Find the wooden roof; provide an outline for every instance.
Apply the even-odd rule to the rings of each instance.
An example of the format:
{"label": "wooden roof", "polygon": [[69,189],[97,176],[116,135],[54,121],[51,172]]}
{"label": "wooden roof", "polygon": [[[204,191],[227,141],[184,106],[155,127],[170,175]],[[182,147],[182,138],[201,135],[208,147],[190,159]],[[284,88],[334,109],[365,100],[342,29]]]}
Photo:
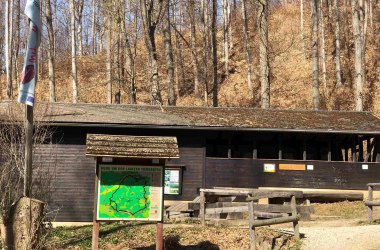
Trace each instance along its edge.
{"label": "wooden roof", "polygon": [[[74,126],[129,127],[177,128],[192,129],[226,129],[241,130],[274,131],[313,132],[334,133],[380,134],[380,120],[369,112],[329,111],[294,110],[239,108],[183,107],[164,107],[144,105],[117,105],[95,104],[48,103],[40,103],[36,108],[37,112],[45,114],[34,119],[57,125]],[[18,103],[0,103],[0,118],[12,107],[21,107]],[[23,119],[23,112],[19,112],[19,120]]]}
{"label": "wooden roof", "polygon": [[88,134],[86,142],[86,156],[103,156],[114,157],[137,158],[158,159],[179,158],[179,151],[176,137],[139,136],[111,135],[92,134]]}

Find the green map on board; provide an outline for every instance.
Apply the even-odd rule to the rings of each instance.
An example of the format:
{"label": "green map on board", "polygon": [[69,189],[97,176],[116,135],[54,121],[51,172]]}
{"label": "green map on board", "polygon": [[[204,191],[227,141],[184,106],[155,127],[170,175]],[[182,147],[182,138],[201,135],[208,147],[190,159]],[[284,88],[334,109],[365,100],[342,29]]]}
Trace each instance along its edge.
{"label": "green map on board", "polygon": [[142,168],[137,167],[133,168],[129,167],[103,167],[101,170],[98,200],[98,219],[127,220],[131,220],[148,219],[158,213],[160,208],[156,201],[155,197],[152,205],[151,190],[154,180],[161,177],[153,178],[161,171],[160,168]]}

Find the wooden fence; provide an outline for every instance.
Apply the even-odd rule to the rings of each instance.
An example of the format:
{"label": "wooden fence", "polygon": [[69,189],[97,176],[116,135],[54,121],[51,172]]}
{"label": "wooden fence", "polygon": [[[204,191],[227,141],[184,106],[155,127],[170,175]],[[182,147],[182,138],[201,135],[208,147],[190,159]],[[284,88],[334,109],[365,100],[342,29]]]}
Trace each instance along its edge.
{"label": "wooden fence", "polygon": [[365,201],[365,204],[368,208],[368,220],[370,224],[373,220],[373,206],[380,206],[380,200],[373,200],[373,190],[377,188],[377,187],[380,188],[380,183],[369,183],[367,184],[368,188],[368,199],[369,200]]}
{"label": "wooden fence", "polygon": [[[296,197],[300,198],[304,197],[301,191],[261,191],[259,192],[250,193],[247,199],[249,202],[248,206],[249,214],[250,245],[250,249],[254,250],[256,245],[256,227],[266,226],[291,222],[293,223],[294,234],[297,239],[300,237],[298,220],[300,220],[300,215],[297,211],[296,202]],[[283,216],[277,213],[271,212],[267,212],[265,215],[267,218],[271,213],[273,218],[260,220],[255,211],[255,206],[258,207],[254,203],[263,198],[290,198],[290,215]]]}

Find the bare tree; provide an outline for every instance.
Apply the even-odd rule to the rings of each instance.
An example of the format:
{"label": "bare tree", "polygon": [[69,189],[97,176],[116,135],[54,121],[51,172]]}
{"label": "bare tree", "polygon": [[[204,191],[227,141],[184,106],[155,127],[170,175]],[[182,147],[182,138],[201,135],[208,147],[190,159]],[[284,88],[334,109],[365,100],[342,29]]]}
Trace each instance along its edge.
{"label": "bare tree", "polygon": [[230,44],[230,30],[231,32],[230,25],[230,15],[231,17],[230,8],[230,4],[231,4],[229,0],[223,0],[222,3],[223,23],[223,53],[224,69],[226,78],[228,78],[229,74],[229,64]]}
{"label": "bare tree", "polygon": [[45,9],[46,23],[48,34],[48,64],[49,92],[49,98],[50,102],[56,102],[55,81],[55,70],[54,59],[55,61],[54,54],[54,46],[55,42],[53,25],[53,21],[51,8],[51,4],[50,0],[46,0],[45,5]]}
{"label": "bare tree", "polygon": [[253,76],[252,63],[250,51],[250,44],[248,32],[249,32],[248,25],[247,11],[246,4],[247,0],[242,0],[241,4],[242,8],[243,27],[244,41],[245,55],[246,59],[247,71],[247,76],[248,90],[249,88],[251,98],[253,99],[254,95],[253,90]]}
{"label": "bare tree", "polygon": [[81,57],[83,54],[83,49],[82,28],[82,20],[83,14],[84,0],[77,0],[75,6],[75,17],[77,25],[77,31],[78,49],[79,50],[78,52]]}
{"label": "bare tree", "polygon": [[148,77],[150,82],[151,88],[151,97],[152,95],[151,104],[161,104],[162,100],[160,91],[158,73],[158,62],[156,45],[155,34],[157,26],[162,16],[163,12],[163,1],[161,0],[158,1],[154,0],[140,0],[141,14],[143,30],[145,43],[148,53],[148,62],[149,68]]}
{"label": "bare tree", "polygon": [[7,96],[9,99],[13,99],[13,95],[12,70],[13,72],[12,65],[13,56],[12,58],[13,36],[13,0],[6,0],[5,15],[5,48],[6,46],[5,53],[6,68],[7,84]]}
{"label": "bare tree", "polygon": [[106,54],[106,62],[107,78],[106,83],[107,81],[107,103],[110,104],[112,103],[112,96],[113,92],[112,87],[113,80],[112,59],[112,20],[111,22],[112,15],[111,11],[112,7],[112,5],[111,1],[106,1],[103,6],[106,30],[106,43],[107,47]]}
{"label": "bare tree", "polygon": [[170,0],[165,0],[165,14],[163,31],[163,35],[165,51],[166,68],[167,74],[167,83],[168,99],[168,103],[171,107],[176,105],[176,97],[174,87],[174,75],[173,56],[173,52],[171,38],[171,31],[170,24],[171,26],[170,13]]}
{"label": "bare tree", "polygon": [[319,11],[319,15],[320,19],[319,22],[320,42],[320,48],[319,52],[320,54],[319,56],[320,62],[322,69],[322,77],[323,85],[326,89],[327,87],[327,76],[326,61],[325,42],[325,32],[324,17],[323,4],[323,0],[320,0]]}
{"label": "bare tree", "polygon": [[96,40],[96,7],[95,0],[92,0],[92,11],[91,28],[92,33],[91,31],[92,50],[92,54],[95,55],[97,51]]}
{"label": "bare tree", "polygon": [[[138,22],[138,7],[135,1],[129,0],[129,6],[130,12],[133,13],[133,22],[132,24],[133,30],[130,32],[125,31],[125,26],[123,26],[124,30],[123,32],[125,37],[126,55],[126,70],[127,80],[129,84],[130,104],[137,104],[136,77],[136,68],[135,59],[137,56]],[[130,47],[133,43],[133,49]],[[132,33],[132,37],[131,38],[130,33]]]}
{"label": "bare tree", "polygon": [[300,23],[301,39],[302,49],[304,56],[304,58],[306,54],[304,40],[304,0],[300,0]]}
{"label": "bare tree", "polygon": [[311,9],[312,13],[311,17],[312,27],[312,42],[311,46],[312,54],[312,78],[313,100],[313,109],[315,110],[319,110],[320,108],[320,102],[319,79],[319,67],[318,60],[319,62],[318,52],[319,38],[318,40],[319,12],[319,0],[311,0]]}
{"label": "bare tree", "polygon": [[194,87],[194,92],[195,96],[199,97],[200,96],[199,85],[199,69],[198,56],[196,44],[196,32],[195,11],[195,1],[193,0],[189,0],[188,3],[188,14],[190,21],[191,41],[191,50],[193,67]]}
{"label": "bare tree", "polygon": [[217,55],[217,42],[216,38],[217,28],[216,24],[217,12],[217,0],[212,0],[212,17],[211,26],[212,46],[212,50],[213,80],[213,106],[216,107],[218,106],[218,79],[217,74],[218,70]]}
{"label": "bare tree", "polygon": [[364,83],[363,62],[363,27],[361,24],[364,18],[363,4],[363,0],[351,0],[352,16],[352,25],[354,36],[355,58],[355,73],[356,93],[355,95],[356,111],[363,111],[363,87]]}
{"label": "bare tree", "polygon": [[336,85],[338,86],[342,86],[341,72],[340,49],[340,16],[339,11],[338,0],[334,0],[335,23],[335,63],[336,81]]}
{"label": "bare tree", "polygon": [[208,0],[203,0],[201,1],[202,9],[202,16],[201,20],[202,24],[203,42],[203,50],[202,54],[203,70],[204,92],[204,101],[206,106],[208,106],[208,95],[209,89],[208,84],[209,80],[208,67],[208,60],[210,52],[209,47],[209,11]]}
{"label": "bare tree", "polygon": [[76,31],[75,26],[76,28],[75,21],[75,9],[74,0],[70,0],[70,10],[71,30],[71,49],[72,69],[72,81],[73,93],[72,95],[73,99],[73,103],[77,103],[78,101],[78,92],[77,73],[76,53]]}
{"label": "bare tree", "polygon": [[270,87],[269,74],[270,66],[269,68],[268,47],[268,12],[269,4],[268,0],[259,0],[257,3],[257,25],[259,29],[259,33],[260,61],[260,73],[261,95],[261,107],[265,109],[270,108]]}

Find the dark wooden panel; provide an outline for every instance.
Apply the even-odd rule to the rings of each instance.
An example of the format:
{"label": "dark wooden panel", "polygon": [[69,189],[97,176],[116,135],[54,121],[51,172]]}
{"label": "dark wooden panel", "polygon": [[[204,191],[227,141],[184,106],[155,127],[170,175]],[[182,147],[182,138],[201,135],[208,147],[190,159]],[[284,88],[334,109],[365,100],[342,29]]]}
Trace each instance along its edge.
{"label": "dark wooden panel", "polygon": [[210,187],[214,186],[225,187],[254,188],[260,186],[260,182],[262,177],[262,173],[258,167],[253,164],[254,160],[252,159],[226,159],[210,158],[206,158],[206,162],[205,167],[206,168],[205,177],[206,181],[205,185]]}
{"label": "dark wooden panel", "polygon": [[55,144],[53,145],[45,145],[41,146],[35,150],[35,164],[42,165],[46,172],[47,170],[52,179],[51,183],[52,191],[51,197],[45,197],[45,201],[48,202],[48,206],[50,211],[49,215],[56,221],[92,221],[94,184],[95,172],[95,162],[94,157],[85,157],[85,145],[69,145]]}

